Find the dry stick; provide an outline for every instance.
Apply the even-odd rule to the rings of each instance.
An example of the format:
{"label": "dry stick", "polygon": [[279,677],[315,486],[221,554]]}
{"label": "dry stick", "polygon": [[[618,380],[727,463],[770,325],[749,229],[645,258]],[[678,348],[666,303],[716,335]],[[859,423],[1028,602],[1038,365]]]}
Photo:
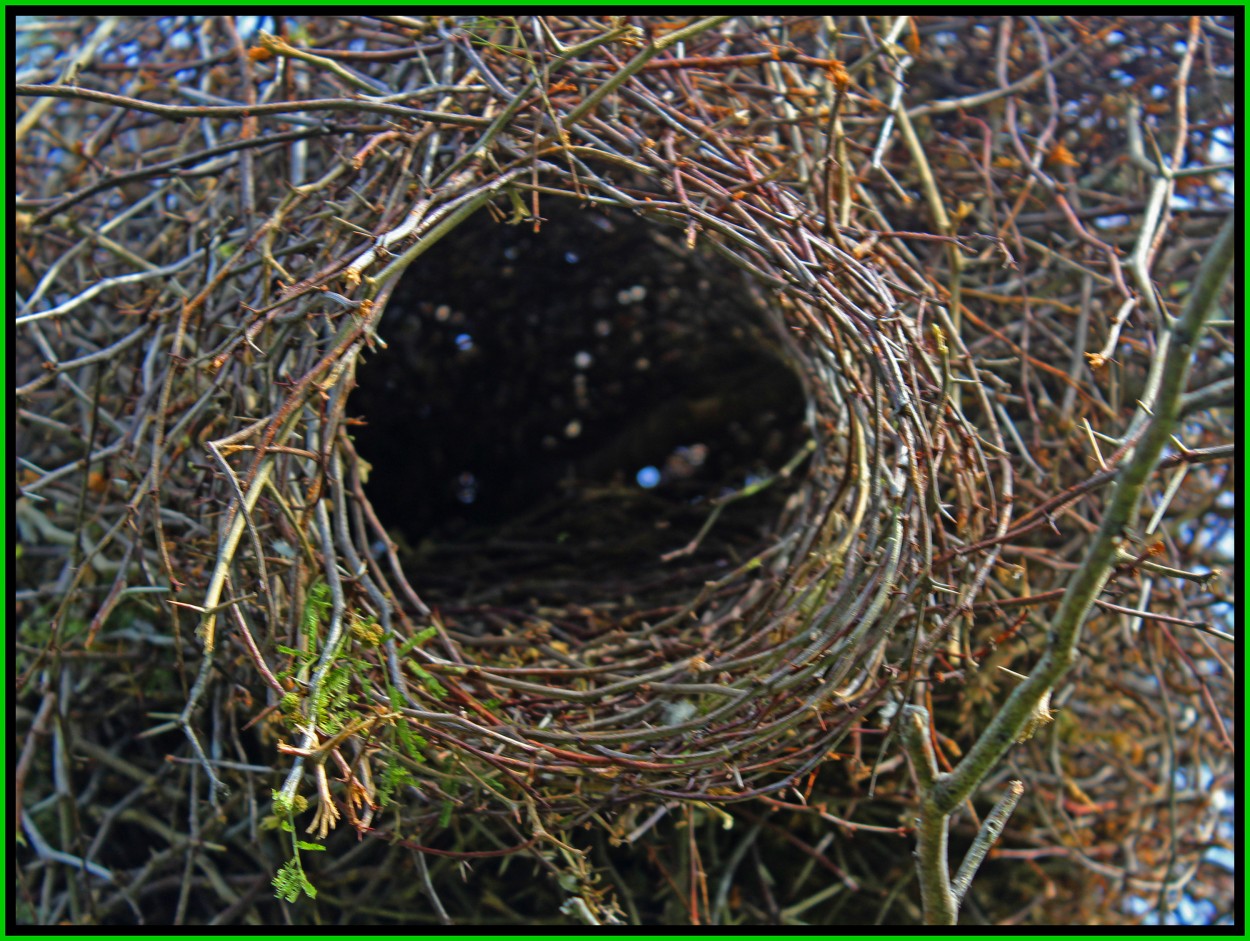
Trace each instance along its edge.
{"label": "dry stick", "polygon": [[[102,20],[92,35],[72,58],[59,77],[58,82],[76,82],[79,71],[85,66],[90,64],[98,49],[119,24],[119,17],[113,16]],[[35,103],[19,120],[14,131],[14,143],[19,144],[30,130],[39,122],[52,105],[52,97],[46,97]]]}
{"label": "dry stick", "polygon": [[567,114],[562,123],[564,129],[569,129],[594,110],[608,95],[644,67],[650,59],[667,48],[726,22],[731,16],[714,16],[693,23],[656,40],[645,48]]}
{"label": "dry stick", "polygon": [[980,865],[990,849],[999,836],[1024,791],[1023,782],[1013,779],[1008,786],[1008,791],[998,802],[984,821],[951,886],[956,906],[961,903]]}
{"label": "dry stick", "polygon": [[377,102],[362,98],[341,98],[298,100],[252,105],[206,106],[186,106],[166,105],[80,87],[19,84],[12,87],[15,94],[28,97],[79,99],[153,114],[175,120],[214,118],[224,119],[269,115],[279,115],[309,111],[343,111],[351,113],[372,112],[459,126],[482,126],[488,123],[486,119],[460,114],[430,111]]}
{"label": "dry stick", "polygon": [[726,506],[738,501],[749,498],[766,489],[779,480],[788,479],[799,465],[816,449],[816,441],[810,438],[789,461],[777,472],[767,477],[749,484],[738,490],[723,496],[715,498],[712,502],[712,511],[697,534],[686,545],[661,555],[661,561],[668,562],[694,553],[714,525]]}
{"label": "dry stick", "polygon": [[[313,750],[319,742],[315,706],[328,673],[335,663],[343,638],[343,624],[346,608],[341,579],[334,562],[327,562],[324,572],[331,596],[330,622],[318,663],[309,682],[306,700],[308,707],[307,723],[303,728],[301,750]],[[315,520],[325,559],[333,559],[331,527],[325,501],[318,501],[315,508]],[[303,756],[298,756],[294,762],[282,789],[282,795],[289,804],[294,802],[303,771]],[[332,811],[325,803],[323,794],[323,802],[318,811],[319,815]],[[314,759],[319,770],[325,756],[323,754]]]}
{"label": "dry stick", "polygon": [[[164,176],[177,177],[181,172],[192,173],[208,164],[211,158],[238,152],[243,153],[310,139],[345,133],[347,125],[328,124],[323,126],[283,132],[224,143],[158,163],[149,164],[128,172],[112,174],[70,193],[40,210],[33,220],[35,225],[46,222],[93,195],[134,182]],[[40,206],[47,201],[39,201]]]}
{"label": "dry stick", "polygon": [[1046,651],[1029,677],[1017,687],[969,752],[949,774],[938,774],[930,763],[919,728],[927,724],[927,714],[912,713],[905,741],[922,789],[918,829],[917,869],[921,885],[925,919],[928,924],[956,924],[959,903],[950,885],[946,847],[950,814],[968,798],[1035,718],[1057,683],[1074,663],[1081,628],[1119,558],[1125,539],[1124,530],[1136,513],[1145,483],[1156,466],[1162,449],[1172,435],[1189,374],[1193,350],[1215,306],[1233,262],[1235,241],[1232,218],[1225,222],[1198,273],[1181,317],[1173,324],[1154,413],[1132,457],[1119,472],[1116,488],[1094,541],[1066,587],[1064,598],[1051,624]]}
{"label": "dry stick", "polygon": [[[1084,494],[1102,486],[1115,478],[1117,471],[1107,470],[1098,473],[1032,509],[1019,520],[1014,528],[997,537],[958,548],[939,558],[938,562],[946,561],[948,556],[966,555],[998,543],[1014,540],[1035,528],[1045,525],[1052,513],[1075,501]],[[1235,457],[1235,445],[1229,444],[1203,449],[1188,449],[1184,452],[1171,455],[1158,464],[1160,469],[1173,467],[1185,463],[1205,463],[1214,462]]]}

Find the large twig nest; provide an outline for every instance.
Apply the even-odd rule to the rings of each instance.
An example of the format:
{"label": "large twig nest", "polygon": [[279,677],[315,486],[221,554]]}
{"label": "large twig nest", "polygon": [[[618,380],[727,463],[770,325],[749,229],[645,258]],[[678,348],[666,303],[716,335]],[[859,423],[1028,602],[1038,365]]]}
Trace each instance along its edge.
{"label": "large twig nest", "polygon": [[[977,437],[947,422],[939,324],[921,336],[911,278],[865,238],[833,229],[828,212],[848,196],[804,103],[778,102],[778,75],[827,101],[844,99],[850,78],[838,61],[819,57],[816,34],[778,58],[760,37],[710,21],[648,36],[632,25],[536,20],[533,33],[491,23],[392,25],[396,60],[412,41],[407,67],[378,69],[348,54],[309,61],[272,37],[240,60],[244,75],[280,68],[328,102],[329,115],[307,106],[266,144],[242,112],[245,146],[215,159],[239,164],[241,184],[183,171],[159,195],[165,249],[147,261],[157,277],[113,283],[134,261],[98,247],[81,273],[102,283],[125,315],[90,327],[116,333],[116,382],[135,390],[125,405],[146,419],[126,426],[107,408],[92,449],[109,467],[105,484],[132,493],[126,527],[101,514],[107,534],[92,559],[128,585],[138,564],[206,613],[177,620],[196,625],[207,651],[242,644],[246,632],[307,652],[282,703],[302,749],[313,749],[355,716],[362,740],[394,742],[394,726],[407,726],[439,754],[497,767],[519,792],[583,810],[649,793],[723,799],[774,790],[816,766],[890,684],[879,672],[889,639],[915,622],[914,599],[944,574],[930,566],[948,520],[973,540],[996,515],[975,493],[1009,494],[1006,466],[991,467]],[[811,460],[791,462],[799,483],[768,536],[720,571],[672,557],[663,605],[622,604],[620,587],[587,567],[578,605],[562,609],[540,596],[529,610],[494,615],[493,643],[475,643],[464,625],[432,616],[370,505],[354,444],[347,398],[379,338],[406,330],[389,302],[403,272],[473,215],[489,210],[540,233],[547,207],[562,204],[626,212],[658,228],[685,253],[723,256],[748,274],[758,322],[807,389]],[[118,216],[111,197],[76,191],[34,214],[33,226],[62,219],[133,245],[127,225],[151,227],[151,215]],[[133,131],[148,152],[178,146],[179,123],[155,121]],[[491,792],[458,773],[445,792],[467,805],[491,804]],[[27,303],[28,336],[38,344],[73,311],[39,325],[41,296]],[[309,609],[320,584],[330,605],[319,622]],[[274,656],[269,645],[251,654],[257,668]],[[544,783],[538,792],[521,782],[537,772]],[[54,373],[26,387],[35,398]]]}
{"label": "large twig nest", "polygon": [[[901,83],[878,71],[879,39],[838,33],[829,19],[719,18],[685,22],[564,17],[308,19],[295,34],[244,43],[228,24],[175,44],[155,24],[103,22],[85,44],[110,49],[92,83],[53,85],[19,124],[18,135],[51,171],[20,200],[17,328],[23,603],[47,614],[54,633],[80,621],[89,642],[122,607],[164,590],[159,636],[200,654],[184,674],[187,707],[168,721],[187,735],[218,799],[221,770],[196,711],[229,688],[265,715],[264,759],[290,768],[280,806],[317,801],[314,831],[325,835],[343,807],[361,829],[388,800],[430,825],[450,806],[514,820],[527,804],[551,831],[644,798],[724,802],[781,791],[819,767],[854,732],[859,775],[890,751],[893,708],[925,686],[936,653],[948,681],[972,661],[972,623],[1012,522],[1015,450],[1042,473],[1008,416],[1014,382],[1048,367],[990,321],[981,354],[964,347],[958,277],[930,278],[908,244],[1014,265],[997,236],[917,235],[903,215],[935,192],[910,122],[898,155],[882,162],[895,128],[879,107]],[[557,340],[528,300],[478,326],[508,337],[491,352],[500,408],[551,379],[541,357],[586,363],[566,338],[639,332],[670,364],[651,405],[746,346],[765,351],[702,395],[720,400],[769,367],[799,396],[770,408],[791,435],[757,467],[735,456],[730,487],[664,502],[631,483],[639,455],[606,433],[568,460],[582,474],[606,448],[607,485],[561,491],[559,517],[542,516],[543,496],[525,490],[506,528],[451,549],[430,502],[444,500],[459,407],[468,423],[486,394],[470,382],[433,403],[442,425],[407,424],[404,397],[368,383],[383,367],[422,390],[450,387],[455,350],[475,342],[437,295],[446,285],[504,276],[498,253],[519,232],[537,244],[582,225],[611,229],[649,260],[651,307],[609,291],[609,317],[580,286],[561,299]],[[539,547],[480,578],[447,574],[456,550],[487,567],[508,539]],[[1057,428],[1072,429],[1075,412],[1116,414],[1074,379]],[[542,441],[553,392],[543,391],[518,423],[517,437]],[[615,527],[640,520],[662,533],[615,557]],[[134,71],[124,56],[163,46],[162,69]],[[1054,505],[1034,488],[1029,534]],[[984,651],[1014,638],[1019,622],[980,638]],[[1114,264],[1098,291],[1128,290]],[[368,440],[370,426],[422,458]],[[410,476],[385,461],[430,459]],[[769,433],[743,418],[745,447]],[[603,425],[652,420],[604,411]]]}

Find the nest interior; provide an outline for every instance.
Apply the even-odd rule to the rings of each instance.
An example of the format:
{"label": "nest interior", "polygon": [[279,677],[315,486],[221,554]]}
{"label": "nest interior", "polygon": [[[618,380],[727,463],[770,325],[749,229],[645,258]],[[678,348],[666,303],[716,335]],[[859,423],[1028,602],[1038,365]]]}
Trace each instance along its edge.
{"label": "nest interior", "polygon": [[721,564],[727,531],[736,535],[738,561],[760,547],[791,489],[794,470],[750,499],[722,502],[777,476],[804,445],[805,395],[761,309],[769,300],[749,292],[749,279],[723,260],[690,252],[631,215],[554,199],[544,205],[542,228],[502,224],[483,213],[467,221],[412,266],[390,299],[383,330],[387,347],[362,362],[347,411],[360,419],[352,437],[369,468],[365,489],[380,519],[405,547],[401,555],[410,580],[445,613],[477,596],[500,603],[607,603],[639,595],[646,584],[674,580],[660,557],[689,546],[716,505],[721,507],[715,526],[686,557]]}

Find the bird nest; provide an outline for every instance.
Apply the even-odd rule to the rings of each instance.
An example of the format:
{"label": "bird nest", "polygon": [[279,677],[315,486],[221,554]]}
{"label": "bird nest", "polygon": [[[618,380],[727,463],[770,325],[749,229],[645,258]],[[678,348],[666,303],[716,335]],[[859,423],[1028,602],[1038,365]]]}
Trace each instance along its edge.
{"label": "bird nest", "polygon": [[[92,496],[127,487],[91,556],[124,589],[132,560],[167,578],[209,656],[221,648],[245,650],[295,730],[294,753],[369,748],[351,775],[364,785],[395,752],[475,769],[444,778],[437,788],[462,807],[503,812],[524,796],[580,815],[651,794],[718,801],[777,791],[820,764],[891,685],[881,670],[889,640],[912,626],[929,579],[959,581],[928,565],[950,524],[974,541],[997,516],[974,495],[1010,492],[974,435],[933,415],[943,393],[939,321],[922,337],[914,291],[867,237],[840,233],[824,209],[845,182],[821,173],[794,106],[777,107],[776,76],[838,97],[851,81],[839,61],[819,57],[815,35],[782,58],[744,33],[727,37],[709,21],[649,37],[626,23],[544,22],[535,34],[480,20],[459,26],[435,20],[391,28],[389,62],[409,47],[409,67],[378,72],[349,54],[316,59],[272,36],[244,56],[249,73],[287,65],[302,81],[352,84],[351,108],[290,122],[293,128],[242,153],[223,143],[217,162],[247,159],[237,186],[207,168],[179,167],[182,186],[160,198],[173,264],[155,257],[120,285],[128,218],[111,201],[77,191],[33,214],[32,227],[95,211],[113,220],[86,223],[108,238],[78,269],[114,294],[119,316],[83,327],[117,364],[107,384],[133,390],[126,403],[146,424],[97,420]],[[791,462],[701,506],[628,506],[627,512],[711,516],[784,474],[797,484],[763,537],[694,559],[691,544],[654,546],[654,594],[610,577],[604,557],[569,570],[574,605],[517,582],[512,603],[429,607],[379,517],[354,440],[357,417],[348,396],[386,337],[414,330],[419,311],[394,301],[403,273],[414,270],[413,296],[428,290],[420,258],[479,211],[543,235],[544,215],[567,213],[561,205],[621,212],[663,231],[675,252],[726,259],[745,273],[759,296],[754,315],[807,391],[806,443]],[[714,322],[676,341],[674,369],[698,371],[702,344],[732,328]],[[160,121],[135,130],[149,152],[172,146],[180,123]],[[73,311],[34,311],[23,342],[35,345]],[[49,350],[42,355],[56,364],[22,388],[33,400],[72,368]],[[441,445],[410,430],[408,462]],[[693,268],[666,287],[698,296]],[[507,800],[480,779],[485,768],[501,776]],[[635,58],[655,38],[665,54],[645,63]],[[272,214],[261,226],[240,225],[262,209]],[[483,251],[501,234],[479,226]],[[255,119],[240,111],[240,144]],[[994,554],[975,559],[983,578]],[[179,275],[209,271],[201,284]]]}
{"label": "bird nest", "polygon": [[[894,750],[891,717],[937,656],[967,654],[969,615],[999,562],[1013,499],[1013,442],[1000,431],[1003,403],[962,344],[959,304],[926,274],[853,169],[884,138],[855,84],[875,67],[876,37],[833,37],[825,20],[552,18],[304,19],[295,34],[241,40],[229,24],[173,45],[156,22],[117,25],[98,70],[118,83],[51,86],[38,119],[56,122],[62,151],[39,194],[29,184],[19,214],[18,396],[23,408],[20,582],[59,588],[22,602],[89,646],[125,612],[135,649],[191,650],[185,700],[154,733],[184,734],[217,802],[231,778],[197,716],[227,696],[262,733],[247,750],[285,769],[278,816],[316,808],[310,831],[324,837],[339,821],[399,836],[378,808],[402,805],[407,835],[433,832],[449,811],[532,822],[533,839],[597,819],[623,838],[648,801],[730,802],[779,792],[805,780],[852,740],[864,774]],[[161,63],[136,73],[124,59],[161,47]]]}

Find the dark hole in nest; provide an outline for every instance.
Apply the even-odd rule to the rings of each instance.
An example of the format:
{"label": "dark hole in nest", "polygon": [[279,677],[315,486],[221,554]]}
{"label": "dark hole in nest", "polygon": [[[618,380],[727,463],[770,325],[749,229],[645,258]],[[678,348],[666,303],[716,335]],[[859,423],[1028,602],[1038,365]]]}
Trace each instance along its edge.
{"label": "dark hole in nest", "polygon": [[[673,577],[659,556],[692,540],[717,499],[776,473],[804,442],[805,393],[740,272],[721,260],[678,248],[664,231],[627,213],[546,201],[542,227],[500,224],[482,212],[449,234],[411,267],[389,301],[378,332],[389,346],[360,365],[350,411],[367,422],[354,434],[360,454],[371,466],[366,490],[383,524],[402,546],[406,572],[430,602],[591,601],[626,596]],[[700,549],[675,566],[738,562],[769,536],[791,486],[781,481],[755,496],[729,505]]]}

